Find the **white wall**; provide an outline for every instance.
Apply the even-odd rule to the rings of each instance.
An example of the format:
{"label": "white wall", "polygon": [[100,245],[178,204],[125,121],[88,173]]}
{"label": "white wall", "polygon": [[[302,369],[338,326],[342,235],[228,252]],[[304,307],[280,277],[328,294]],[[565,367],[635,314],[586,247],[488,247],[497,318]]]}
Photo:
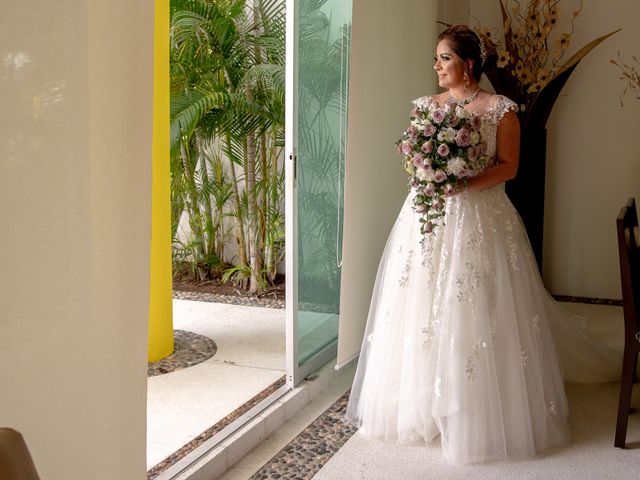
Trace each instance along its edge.
{"label": "white wall", "polygon": [[435,81],[431,58],[435,51],[435,0],[406,0],[400,5],[392,5],[383,0],[353,0],[353,10],[347,141],[342,278],[341,283],[338,364],[342,364],[356,354],[360,347],[376,271],[387,237],[408,191],[406,175],[400,165],[400,159],[393,144],[407,125],[411,100],[435,91]]}
{"label": "white wall", "polygon": [[145,478],[146,395],[146,367],[149,270],[153,29],[153,2],[109,2],[10,0],[4,3],[0,26],[0,90],[4,114],[0,119],[0,212],[3,234],[0,238],[0,306],[0,425],[19,429],[26,439],[41,477],[48,480]]}
{"label": "white wall", "polygon": [[[572,74],[554,108],[548,124],[547,164],[543,275],[547,288],[555,294],[605,298],[621,298],[615,230],[615,218],[628,197],[633,195],[640,201],[640,102],[627,94],[624,108],[619,107],[619,95],[625,85],[618,78],[620,73],[609,61],[619,49],[626,58],[640,55],[640,3],[636,0],[623,0],[615,2],[586,1],[577,21],[567,58],[589,41],[618,28],[624,29],[604,42],[584,58]],[[494,0],[473,0],[470,13],[486,25],[498,26],[500,21],[499,4]],[[560,5],[561,20],[570,16],[577,2],[563,1]]]}

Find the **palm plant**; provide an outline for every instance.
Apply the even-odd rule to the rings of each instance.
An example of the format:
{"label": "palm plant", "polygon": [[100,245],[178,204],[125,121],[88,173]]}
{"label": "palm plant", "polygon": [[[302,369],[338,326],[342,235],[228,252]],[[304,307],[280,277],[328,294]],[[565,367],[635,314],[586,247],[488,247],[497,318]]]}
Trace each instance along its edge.
{"label": "palm plant", "polygon": [[225,262],[226,218],[232,219],[238,251],[236,263],[225,277],[245,284],[248,277],[250,293],[259,292],[267,281],[274,279],[284,234],[281,207],[283,192],[282,154],[284,118],[284,2],[277,0],[256,0],[251,7],[243,0],[172,0],[171,49],[171,134],[173,211],[175,216],[184,209],[187,213],[195,245],[189,253],[193,264],[206,264],[207,268],[196,269],[200,280],[212,274],[211,261]]}
{"label": "palm plant", "polygon": [[341,47],[350,43],[350,24],[342,25],[337,39],[333,38],[330,30],[331,22],[322,9],[327,0],[308,0],[301,3],[299,43],[299,64],[298,131],[299,161],[298,190],[300,210],[299,225],[298,259],[300,291],[299,296],[301,302],[314,304],[314,310],[321,306],[323,310],[337,313],[340,284],[340,269],[338,259],[341,226],[339,213],[342,209],[341,178],[344,173],[344,163],[342,157],[344,150],[344,138],[339,119],[346,117],[346,77],[339,74],[346,69],[346,58]]}

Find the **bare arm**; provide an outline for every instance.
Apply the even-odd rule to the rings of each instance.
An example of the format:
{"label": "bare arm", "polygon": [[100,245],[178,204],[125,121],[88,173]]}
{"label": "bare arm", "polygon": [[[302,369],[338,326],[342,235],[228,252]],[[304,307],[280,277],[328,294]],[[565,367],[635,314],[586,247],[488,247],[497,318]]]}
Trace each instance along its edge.
{"label": "bare arm", "polygon": [[469,179],[468,184],[468,189],[474,191],[478,191],[490,188],[515,177],[518,167],[520,140],[520,128],[519,121],[516,114],[512,111],[508,111],[503,117],[497,129],[496,166],[487,169],[481,174]]}

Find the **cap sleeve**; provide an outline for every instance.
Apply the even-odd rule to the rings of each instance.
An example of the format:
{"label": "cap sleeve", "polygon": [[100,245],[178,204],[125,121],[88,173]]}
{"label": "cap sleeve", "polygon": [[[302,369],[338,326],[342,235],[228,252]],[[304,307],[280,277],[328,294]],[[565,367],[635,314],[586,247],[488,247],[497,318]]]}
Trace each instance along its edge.
{"label": "cap sleeve", "polygon": [[495,109],[497,116],[498,123],[503,117],[508,111],[512,111],[517,113],[519,109],[516,103],[510,99],[502,95],[497,95],[497,101],[496,99]]}

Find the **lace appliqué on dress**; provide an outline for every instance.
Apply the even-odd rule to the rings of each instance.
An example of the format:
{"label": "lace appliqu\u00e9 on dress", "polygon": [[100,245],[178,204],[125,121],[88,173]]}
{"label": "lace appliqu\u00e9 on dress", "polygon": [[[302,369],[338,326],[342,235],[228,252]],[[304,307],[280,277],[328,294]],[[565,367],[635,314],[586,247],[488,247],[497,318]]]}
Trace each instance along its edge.
{"label": "lace appliqu\u00e9 on dress", "polygon": [[470,262],[466,262],[464,268],[464,272],[456,281],[456,285],[458,286],[457,299],[460,302],[467,301],[471,306],[473,312],[477,312],[478,294],[482,281],[482,277],[480,270],[476,264]]}
{"label": "lace appliqu\u00e9 on dress", "polygon": [[481,225],[479,225],[473,229],[470,235],[467,240],[467,250],[474,251],[478,249],[482,242],[483,234]]}
{"label": "lace appliqu\u00e9 on dress", "polygon": [[512,271],[519,271],[518,258],[518,249],[514,240],[514,226],[511,220],[506,220],[505,224],[505,228],[507,232],[506,241],[508,246],[508,250],[507,254],[510,267]]}
{"label": "lace appliqu\u00e9 on dress", "polygon": [[493,107],[488,110],[493,110],[495,113],[497,122],[499,123],[507,112],[510,111],[518,112],[518,105],[510,99],[506,97],[501,95],[497,95],[497,99]]}
{"label": "lace appliqu\u00e9 on dress", "polygon": [[433,235],[423,239],[421,243],[421,253],[422,255],[421,266],[426,269],[426,287],[430,289],[433,285],[435,278],[434,258],[435,250],[435,237]]}
{"label": "lace appliqu\u00e9 on dress", "polygon": [[489,167],[494,163],[497,147],[497,129],[500,122],[504,116],[508,111],[518,112],[518,108],[517,104],[508,98],[501,95],[497,95],[495,101],[489,106],[485,110],[474,112],[480,116],[482,120],[481,129],[482,136],[485,141],[485,154],[489,159]]}
{"label": "lace appliqu\u00e9 on dress", "polygon": [[534,330],[538,332],[541,332],[540,324],[539,326],[540,320],[539,315],[536,314],[532,319],[531,322]]}
{"label": "lace appliqu\u00e9 on dress", "polygon": [[466,358],[465,367],[465,372],[467,375],[468,380],[474,380],[477,376],[477,372],[476,363],[479,358],[481,349],[487,349],[487,343],[481,338],[477,338],[471,349],[471,354]]}
{"label": "lace appliqu\u00e9 on dress", "polygon": [[411,270],[411,264],[413,259],[413,255],[414,251],[410,250],[403,270],[401,278],[399,280],[399,285],[402,287],[406,287],[408,283]]}

